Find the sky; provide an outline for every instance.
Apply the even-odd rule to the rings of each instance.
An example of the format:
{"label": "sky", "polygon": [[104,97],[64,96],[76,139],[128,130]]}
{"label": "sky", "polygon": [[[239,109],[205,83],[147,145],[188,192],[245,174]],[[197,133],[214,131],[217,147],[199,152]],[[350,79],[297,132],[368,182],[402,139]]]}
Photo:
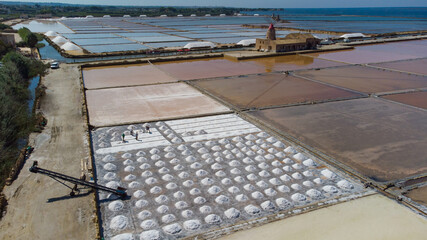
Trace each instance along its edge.
{"label": "sky", "polygon": [[37,0],[39,1],[31,0],[20,0],[20,2],[51,2],[60,3],[83,4],[106,5],[123,5],[146,6],[214,6],[237,7],[260,8],[260,7],[271,8],[340,8],[363,7],[427,7],[427,0],[356,0],[352,1],[346,0],[271,0]]}

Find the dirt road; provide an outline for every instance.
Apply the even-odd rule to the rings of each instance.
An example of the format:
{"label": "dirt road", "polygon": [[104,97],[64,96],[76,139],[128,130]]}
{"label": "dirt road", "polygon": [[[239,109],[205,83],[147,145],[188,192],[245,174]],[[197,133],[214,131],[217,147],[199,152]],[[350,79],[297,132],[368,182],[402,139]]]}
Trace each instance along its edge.
{"label": "dirt road", "polygon": [[43,83],[47,88],[47,93],[41,103],[41,109],[48,121],[46,129],[40,134],[35,134],[30,138],[30,142],[35,148],[34,152],[23,168],[17,180],[10,186],[5,188],[4,193],[8,200],[7,213],[0,222],[0,239],[4,240],[27,239],[94,239],[96,233],[94,219],[95,214],[94,209],[93,194],[83,190],[79,197],[69,198],[70,190],[45,175],[35,174],[28,171],[34,160],[38,160],[40,167],[79,177],[81,170],[81,159],[89,158],[88,145],[85,136],[84,128],[85,124],[81,111],[81,97],[79,81],[79,72],[77,66],[63,64],[60,69],[53,70],[44,78]]}

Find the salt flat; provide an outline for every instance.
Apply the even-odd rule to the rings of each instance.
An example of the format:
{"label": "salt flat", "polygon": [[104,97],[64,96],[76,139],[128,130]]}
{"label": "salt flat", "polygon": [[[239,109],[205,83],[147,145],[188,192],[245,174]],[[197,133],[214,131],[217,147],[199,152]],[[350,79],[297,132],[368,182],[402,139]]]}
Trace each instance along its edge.
{"label": "salt flat", "polygon": [[[297,147],[274,137],[234,114],[222,115],[151,123],[151,133],[143,133],[141,124],[101,128],[92,131],[92,140],[94,144],[96,168],[98,183],[114,188],[118,186],[126,187],[131,199],[122,200],[100,192],[100,203],[103,231],[106,239],[176,239],[201,234],[208,234],[213,230],[250,227],[245,221],[250,221],[254,224],[268,223],[266,217],[280,213],[292,215],[314,206],[336,203],[338,199],[345,200],[368,194],[362,185],[337,173]],[[125,142],[120,143],[123,132],[125,136]],[[130,133],[138,133],[138,140]]]}

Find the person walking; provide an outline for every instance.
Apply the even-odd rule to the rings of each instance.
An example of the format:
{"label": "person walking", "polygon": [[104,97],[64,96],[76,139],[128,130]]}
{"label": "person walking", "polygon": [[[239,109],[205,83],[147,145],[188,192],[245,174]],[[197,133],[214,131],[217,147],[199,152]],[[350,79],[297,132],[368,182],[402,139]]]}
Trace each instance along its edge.
{"label": "person walking", "polygon": [[124,144],[125,141],[125,133],[122,134],[122,140]]}
{"label": "person walking", "polygon": [[138,131],[136,131],[135,134],[135,138],[138,142]]}

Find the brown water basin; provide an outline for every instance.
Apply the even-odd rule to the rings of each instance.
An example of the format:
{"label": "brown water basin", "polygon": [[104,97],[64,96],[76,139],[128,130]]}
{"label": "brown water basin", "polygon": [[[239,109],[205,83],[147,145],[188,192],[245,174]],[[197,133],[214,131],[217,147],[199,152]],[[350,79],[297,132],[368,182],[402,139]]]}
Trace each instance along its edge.
{"label": "brown water basin", "polygon": [[375,63],[393,61],[427,57],[427,46],[423,44],[427,41],[425,40],[418,40],[420,41],[397,42],[382,44],[377,44],[354,47],[356,48],[352,50],[337,51],[309,54],[307,55],[311,56],[348,63],[360,64],[367,63]]}
{"label": "brown water basin", "polygon": [[378,181],[390,181],[412,176],[427,172],[427,163],[425,157],[427,142],[427,126],[426,122],[427,112],[423,110],[417,109],[375,98],[359,99],[319,104],[280,108],[258,111],[251,114],[285,133],[289,134],[304,143],[318,149],[366,176]]}
{"label": "brown water basin", "polygon": [[296,75],[346,88],[366,93],[374,93],[385,92],[408,89],[427,87],[427,77],[416,75],[385,70],[380,70],[375,68],[353,65],[355,66],[347,66],[316,70],[307,70],[299,71]]}
{"label": "brown water basin", "polygon": [[405,195],[410,198],[414,201],[425,206],[427,206],[427,186],[423,186],[412,190],[407,194]]}
{"label": "brown water basin", "polygon": [[426,69],[427,63],[427,58],[422,59],[408,60],[402,61],[390,62],[375,64],[370,64],[373,66],[377,66],[379,67],[393,69],[401,71],[419,74],[427,75],[427,67]]}
{"label": "brown water basin", "polygon": [[268,73],[266,74],[253,75],[214,79],[194,81],[196,85],[232,104],[240,108],[255,108],[290,104],[303,103],[361,96],[360,94],[349,91],[343,90],[318,83],[280,73]]}
{"label": "brown water basin", "polygon": [[183,83],[173,83],[169,84],[152,85],[132,87],[91,90],[86,91],[87,102],[89,113],[90,124],[96,126],[118,125],[126,123],[153,121],[163,119],[193,116],[227,111],[227,108],[189,86]]}
{"label": "brown water basin", "polygon": [[264,67],[266,72],[277,71],[288,71],[304,69],[321,68],[345,65],[345,64],[337,62],[320,59],[307,56],[297,55],[289,55],[283,56],[262,58],[258,58],[247,60],[243,60],[242,62],[254,63],[255,64]]}
{"label": "brown water basin", "polygon": [[201,59],[190,61],[186,60],[184,61],[164,62],[155,64],[158,68],[176,78],[182,80],[187,80],[207,78],[240,75],[257,73],[261,73],[265,72],[264,67],[252,63],[240,62],[235,62],[221,58],[215,58],[213,59]]}
{"label": "brown water basin", "polygon": [[171,82],[178,81],[166,73],[160,70],[154,66],[149,64],[134,64],[132,65],[122,65],[116,66],[98,67],[84,68],[82,72],[85,86],[87,89],[106,88],[114,87],[131,86],[149,84]]}
{"label": "brown water basin", "polygon": [[410,105],[421,108],[427,109],[427,92],[410,92],[412,93],[407,93],[388,95],[382,96],[382,98],[384,98],[398,102]]}

